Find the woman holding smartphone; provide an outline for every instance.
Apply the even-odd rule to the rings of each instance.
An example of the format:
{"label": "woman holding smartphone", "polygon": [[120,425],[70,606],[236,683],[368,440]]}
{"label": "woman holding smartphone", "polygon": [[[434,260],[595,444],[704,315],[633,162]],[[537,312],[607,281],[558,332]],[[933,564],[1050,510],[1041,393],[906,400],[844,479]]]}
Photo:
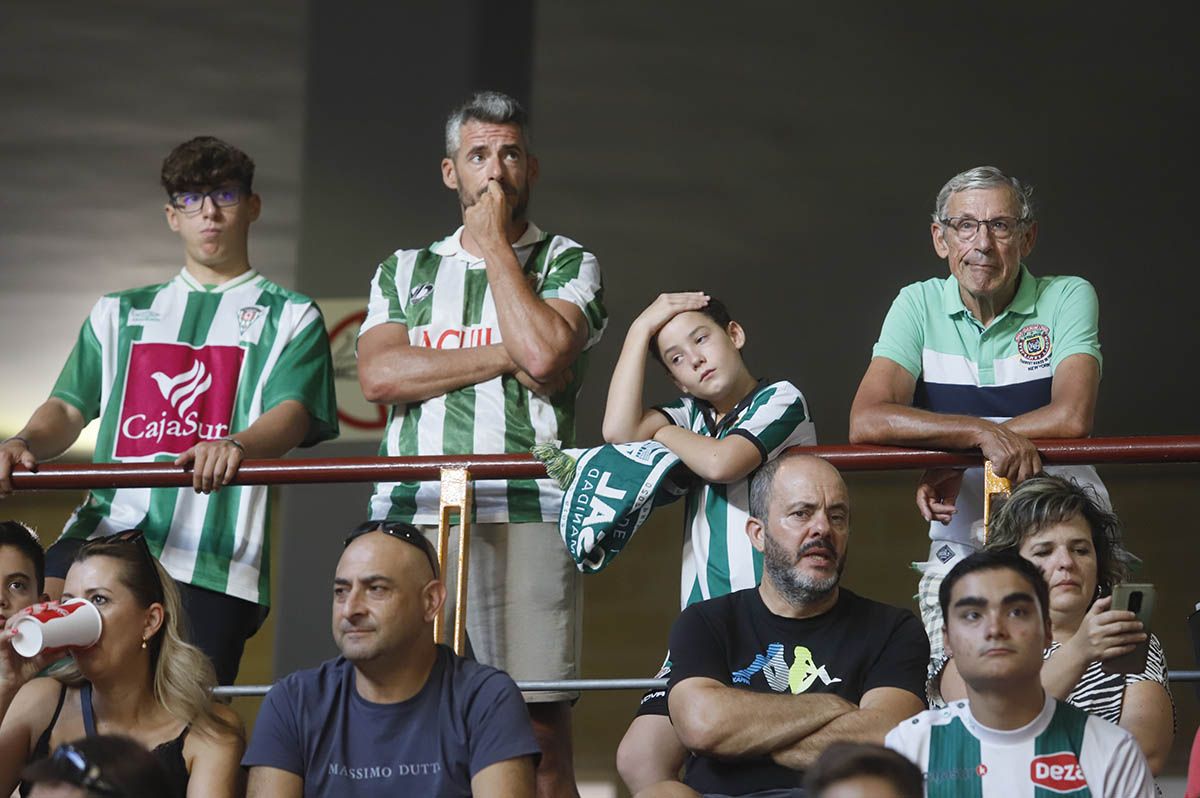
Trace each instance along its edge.
{"label": "woman holding smartphone", "polygon": [[[1049,585],[1053,644],[1046,650],[1041,683],[1051,695],[1121,726],[1134,735],[1156,776],[1164,767],[1174,735],[1174,706],[1166,681],[1167,667],[1163,650],[1156,636],[1146,633],[1133,612],[1112,609],[1112,589],[1126,579],[1133,557],[1122,545],[1119,519],[1097,503],[1094,494],[1072,481],[1045,475],[1022,482],[992,519],[986,549],[1012,550],[1039,566]],[[966,696],[952,659],[942,673],[941,692],[947,702]],[[1115,673],[1114,663],[1140,650],[1146,651],[1145,662],[1132,673]]]}

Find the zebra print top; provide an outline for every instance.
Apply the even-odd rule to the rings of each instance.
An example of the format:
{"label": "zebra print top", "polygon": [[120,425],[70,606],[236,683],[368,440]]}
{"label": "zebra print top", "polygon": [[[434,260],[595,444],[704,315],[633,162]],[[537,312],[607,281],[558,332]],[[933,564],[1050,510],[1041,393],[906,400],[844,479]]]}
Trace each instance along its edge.
{"label": "zebra print top", "polygon": [[[1145,670],[1139,673],[1127,674],[1110,674],[1103,671],[1100,660],[1090,663],[1079,681],[1066,700],[1069,704],[1116,724],[1120,721],[1126,686],[1141,681],[1154,681],[1163,685],[1172,704],[1172,712],[1174,716],[1174,704],[1167,681],[1167,668],[1163,648],[1155,635],[1150,634],[1149,651]],[[1044,653],[1044,659],[1048,661],[1061,646],[1056,640]]]}

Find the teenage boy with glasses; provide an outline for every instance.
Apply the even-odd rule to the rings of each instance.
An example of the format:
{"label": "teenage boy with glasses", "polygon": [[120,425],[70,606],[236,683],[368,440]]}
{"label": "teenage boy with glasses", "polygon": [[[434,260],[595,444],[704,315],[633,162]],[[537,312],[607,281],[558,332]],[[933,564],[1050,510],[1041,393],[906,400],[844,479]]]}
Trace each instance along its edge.
{"label": "teenage boy with glasses", "polygon": [[179,584],[194,643],[212,658],[221,684],[234,681],[245,640],[258,629],[269,605],[267,488],[228,486],[244,458],[271,458],[336,436],[338,430],[329,344],[320,312],[312,300],[276,285],[251,268],[248,253],[248,230],[261,211],[261,198],[253,192],[254,162],[242,151],[214,137],[198,137],[176,147],[163,162],[161,181],[168,197],[164,209],[168,226],[182,238],[184,268],[168,282],[106,295],[92,310],[50,396],[18,434],[0,443],[0,497],[11,491],[10,473],[17,463],[27,469],[64,452],[91,420],[99,419],[95,462],[168,462],[193,469],[193,489],[151,488],[92,490],[70,518],[61,538],[47,551],[46,592],[55,599],[77,548],[87,539],[131,528],[142,529],[151,551]]}
{"label": "teenage boy with glasses", "polygon": [[242,765],[249,768],[250,798],[298,798],[302,796],[460,796],[533,798],[534,767],[538,752],[527,711],[514,682],[503,671],[457,656],[447,646],[435,644],[432,629],[446,596],[432,548],[419,529],[406,523],[375,522],[363,523],[348,536],[333,580],[332,633],[342,655],[315,668],[287,675],[273,687],[264,700]]}

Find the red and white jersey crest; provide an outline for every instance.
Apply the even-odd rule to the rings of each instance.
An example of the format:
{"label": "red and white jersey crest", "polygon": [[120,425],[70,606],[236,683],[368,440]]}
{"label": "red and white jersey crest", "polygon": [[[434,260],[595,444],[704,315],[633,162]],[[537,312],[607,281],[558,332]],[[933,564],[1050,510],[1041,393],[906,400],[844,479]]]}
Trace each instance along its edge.
{"label": "red and white jersey crest", "polygon": [[238,346],[218,345],[195,347],[186,344],[134,342],[131,349],[115,451],[116,458],[180,454],[200,441],[220,438],[229,434],[244,350]]}

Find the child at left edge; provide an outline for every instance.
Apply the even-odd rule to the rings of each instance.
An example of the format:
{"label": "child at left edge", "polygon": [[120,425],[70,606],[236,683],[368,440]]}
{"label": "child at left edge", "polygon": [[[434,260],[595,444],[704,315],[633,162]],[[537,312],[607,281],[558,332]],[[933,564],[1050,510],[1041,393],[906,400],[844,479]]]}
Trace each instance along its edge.
{"label": "child at left edge", "polygon": [[[654,439],[672,451],[699,479],[687,495],[681,581],[681,609],[693,603],[757,585],[762,573],[762,555],[753,548],[745,532],[749,503],[749,476],[763,464],[791,447],[816,445],[816,432],[803,394],[788,381],[769,383],[752,375],[742,356],[748,335],[722,303],[703,292],[663,293],[632,322],[611,379],[603,425],[604,439],[611,444]],[[618,771],[633,794],[657,782],[677,779],[687,753],[670,724],[665,690],[647,692],[617,752]],[[661,363],[683,396],[669,404],[647,408],[642,401],[647,356]],[[657,677],[669,675],[670,653]]]}

